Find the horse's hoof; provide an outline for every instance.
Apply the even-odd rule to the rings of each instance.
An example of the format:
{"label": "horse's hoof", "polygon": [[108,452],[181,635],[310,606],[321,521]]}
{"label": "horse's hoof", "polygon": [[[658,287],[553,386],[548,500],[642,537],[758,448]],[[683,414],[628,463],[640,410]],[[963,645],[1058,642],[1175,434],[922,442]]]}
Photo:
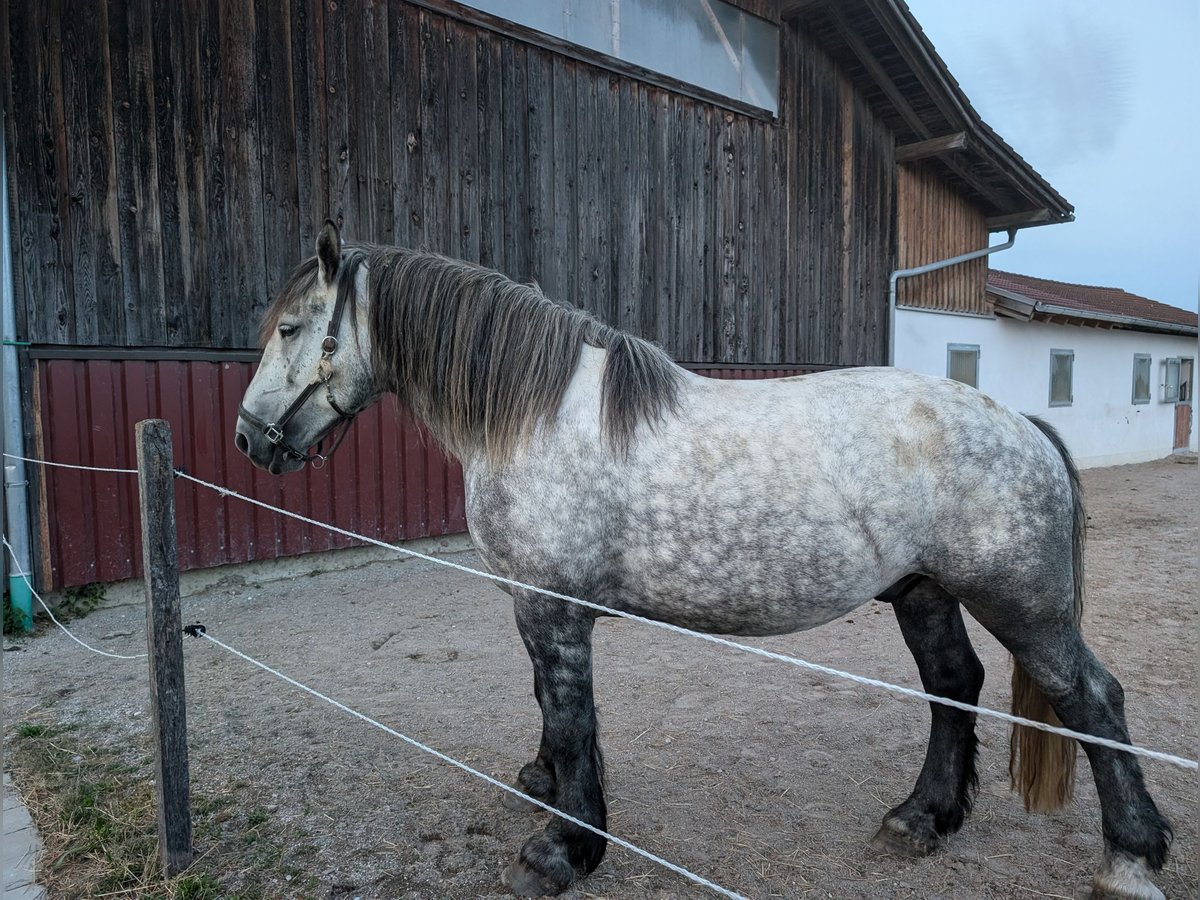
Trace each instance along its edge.
{"label": "horse's hoof", "polygon": [[518,897],[537,897],[558,895],[571,883],[560,884],[554,879],[536,871],[522,860],[518,860],[502,870],[501,877],[502,883]]}
{"label": "horse's hoof", "polygon": [[1143,860],[1121,852],[1106,851],[1103,863],[1093,882],[1093,897],[1097,900],[1157,900],[1165,900],[1165,895],[1150,880],[1148,867]]}
{"label": "horse's hoof", "polygon": [[885,819],[871,841],[870,846],[876,851],[904,857],[917,858],[928,856],[936,850],[939,842],[935,839],[931,840],[923,839],[911,831],[902,821],[895,819]]}
{"label": "horse's hoof", "polygon": [[502,805],[511,812],[520,813],[530,813],[542,811],[542,808],[529,800],[507,791],[503,791],[501,799]]}
{"label": "horse's hoof", "polygon": [[500,879],[515,895],[523,897],[536,897],[557,895],[567,888],[575,879],[575,870],[568,859],[564,847],[545,834],[538,834],[528,840],[515,862],[504,869]]}

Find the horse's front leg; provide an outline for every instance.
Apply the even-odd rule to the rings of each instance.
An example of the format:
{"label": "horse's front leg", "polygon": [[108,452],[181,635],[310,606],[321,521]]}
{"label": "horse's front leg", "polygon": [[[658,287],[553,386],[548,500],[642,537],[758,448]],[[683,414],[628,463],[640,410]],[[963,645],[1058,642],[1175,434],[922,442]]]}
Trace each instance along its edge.
{"label": "horse's front leg", "polygon": [[[606,828],[606,807],[602,786],[602,763],[598,744],[592,682],[591,638],[594,616],[587,611],[538,595],[516,592],[514,599],[517,622],[535,671],[535,684],[543,715],[543,733],[539,761],[532,764],[552,775],[556,808],[599,828]],[[519,896],[555,895],[595,869],[604,856],[606,840],[555,815],[544,831],[528,839],[515,862],[504,870],[503,882]]]}

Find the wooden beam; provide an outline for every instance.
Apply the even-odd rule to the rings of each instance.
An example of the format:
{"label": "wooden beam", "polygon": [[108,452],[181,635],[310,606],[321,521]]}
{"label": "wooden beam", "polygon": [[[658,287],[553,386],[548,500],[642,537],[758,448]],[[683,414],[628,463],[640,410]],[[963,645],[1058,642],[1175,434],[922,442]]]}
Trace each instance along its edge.
{"label": "wooden beam", "polygon": [[910,128],[923,139],[931,137],[927,126],[913,110],[897,87],[849,24],[840,10],[838,4],[832,4],[824,9],[841,36]]}
{"label": "wooden beam", "polygon": [[895,162],[900,163],[910,162],[949,152],[955,150],[963,149],[966,145],[966,132],[957,132],[899,146],[895,149]]}
{"label": "wooden beam", "polygon": [[1018,227],[1045,223],[1049,221],[1051,217],[1049,209],[1039,208],[985,219],[985,225],[989,231],[995,231],[1004,230],[1011,227]]}
{"label": "wooden beam", "polygon": [[937,157],[937,161],[960,177],[968,188],[983,196],[991,204],[996,207],[1002,208],[1008,204],[1008,199],[995,192],[992,188],[981,179],[975,178],[966,166],[953,156]]}

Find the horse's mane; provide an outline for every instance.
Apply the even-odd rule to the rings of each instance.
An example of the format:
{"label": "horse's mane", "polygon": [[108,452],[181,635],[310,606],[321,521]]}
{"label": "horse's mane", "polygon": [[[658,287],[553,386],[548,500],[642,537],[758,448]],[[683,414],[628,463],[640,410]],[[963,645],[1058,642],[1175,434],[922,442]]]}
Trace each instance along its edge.
{"label": "horse's mane", "polygon": [[585,343],[608,351],[602,382],[601,416],[604,438],[615,451],[625,453],[640,422],[655,423],[676,407],[681,371],[659,347],[607,326],[587,312],[549,300],[536,286],[516,283],[497,272],[431,253],[390,248],[372,248],[368,258],[372,366],[378,387],[396,393],[450,450],[461,457],[469,447],[482,447],[491,463],[504,463],[517,446],[529,439],[538,424],[556,415]]}

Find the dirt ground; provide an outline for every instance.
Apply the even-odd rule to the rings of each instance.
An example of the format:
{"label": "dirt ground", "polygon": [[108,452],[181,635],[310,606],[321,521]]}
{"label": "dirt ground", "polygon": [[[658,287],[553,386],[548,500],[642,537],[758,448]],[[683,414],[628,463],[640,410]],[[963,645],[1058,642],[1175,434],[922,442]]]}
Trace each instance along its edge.
{"label": "dirt ground", "polygon": [[[974,814],[944,850],[919,861],[879,855],[866,846],[885,811],[907,795],[922,764],[929,716],[925,705],[627,622],[602,620],[595,635],[597,698],[607,769],[611,831],[748,897],[1084,897],[1101,856],[1099,808],[1085,757],[1080,753],[1077,797],[1066,810],[1049,816],[1029,816],[1007,786],[1007,727],[981,720],[981,788]],[[286,838],[285,865],[265,893],[275,896],[462,898],[504,896],[498,873],[546,816],[512,813],[502,807],[498,791],[316,701],[201,640],[185,642],[192,779],[197,791],[262,808]],[[263,584],[225,584],[184,602],[184,621],[203,621],[211,634],[328,694],[507,782],[534,753],[539,726],[529,667],[506,596],[488,583],[423,562],[402,562]],[[1197,467],[1168,461],[1084,472],[1090,518],[1085,629],[1091,646],[1124,684],[1133,739],[1152,748],[1194,757],[1197,746]],[[87,655],[56,631],[5,655],[7,728],[49,713],[113,742],[139,742],[146,722],[146,665]],[[889,607],[873,602],[842,620],[810,632],[756,642],[762,646],[905,685],[920,684]],[[1172,856],[1157,882],[1170,898],[1197,896],[1196,774],[1150,761],[1144,765],[1149,788],[1177,831]],[[691,883],[621,848],[611,848],[600,868],[568,897],[650,898],[708,895]],[[75,624],[80,634],[117,653],[143,650],[141,610],[128,607],[98,611]],[[996,642],[971,621],[972,636],[989,674],[981,703],[1008,710],[1008,658]],[[232,872],[224,885],[234,892],[240,876]]]}

